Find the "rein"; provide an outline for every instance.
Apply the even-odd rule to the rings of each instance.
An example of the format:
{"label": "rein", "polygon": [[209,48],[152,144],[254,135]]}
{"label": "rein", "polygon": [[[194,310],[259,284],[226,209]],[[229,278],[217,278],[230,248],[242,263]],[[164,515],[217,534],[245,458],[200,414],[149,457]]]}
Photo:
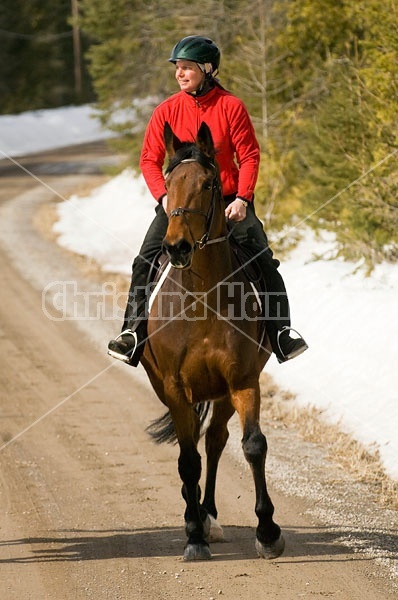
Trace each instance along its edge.
{"label": "rein", "polygon": [[[176,216],[183,216],[190,231],[192,239],[194,243],[194,248],[202,249],[207,245],[223,242],[228,240],[230,233],[226,235],[215,238],[209,239],[210,233],[214,219],[216,200],[217,202],[217,192],[220,192],[220,186],[216,174],[213,179],[211,203],[207,212],[197,209],[178,207],[172,210],[169,215],[169,219]],[[202,216],[206,219],[206,229],[204,234],[199,240],[195,240],[190,228],[189,223],[186,217],[187,214],[196,214]],[[200,164],[198,160],[194,158],[188,158],[182,160],[172,168],[174,169],[181,164],[196,162]],[[215,164],[209,162],[209,166],[213,169],[216,170]]]}

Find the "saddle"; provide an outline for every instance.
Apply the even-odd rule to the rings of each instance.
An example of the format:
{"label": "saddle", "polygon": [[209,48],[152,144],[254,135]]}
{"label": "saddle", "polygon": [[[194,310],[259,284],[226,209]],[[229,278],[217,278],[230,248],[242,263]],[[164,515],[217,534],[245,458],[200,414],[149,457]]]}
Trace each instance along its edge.
{"label": "saddle", "polygon": [[265,280],[262,272],[255,258],[244,248],[233,239],[230,238],[230,246],[238,264],[248,280],[257,294],[257,300],[261,307],[261,312],[262,318],[260,322],[259,330],[258,343],[260,348],[265,341],[266,337],[266,321],[267,307],[264,300],[265,300],[267,291]]}
{"label": "saddle", "polygon": [[233,253],[237,261],[249,282],[251,282],[259,294],[262,295],[266,292],[266,284],[261,270],[255,258],[244,248],[240,245],[232,238],[230,238],[230,245]]}

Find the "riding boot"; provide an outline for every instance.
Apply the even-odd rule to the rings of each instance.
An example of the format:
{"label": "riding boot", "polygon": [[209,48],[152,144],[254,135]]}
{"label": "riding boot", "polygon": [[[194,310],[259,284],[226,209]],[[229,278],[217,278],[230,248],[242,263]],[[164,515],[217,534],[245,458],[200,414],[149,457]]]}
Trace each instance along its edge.
{"label": "riding boot", "polygon": [[144,350],[147,334],[148,302],[153,280],[156,273],[155,260],[161,250],[162,242],[167,229],[168,219],[161,205],[157,205],[156,210],[156,216],[149,228],[138,255],[133,262],[132,276],[121,334],[108,343],[108,354],[133,366],[137,366]]}
{"label": "riding boot", "polygon": [[[266,291],[266,296],[268,303],[266,312],[267,330],[272,349],[276,356],[279,363],[282,363],[294,358],[305,351],[308,347],[308,345],[299,333],[291,327],[289,302],[285,286],[282,277],[274,264],[279,261],[268,257],[264,253],[257,256],[256,261],[260,268],[265,281]],[[289,333],[294,330],[298,337],[292,337]]]}
{"label": "riding boot", "polygon": [[272,349],[280,363],[298,356],[309,347],[299,333],[297,339],[290,336],[291,329],[289,302],[283,279],[278,270],[280,262],[274,258],[261,222],[256,216],[253,202],[247,206],[246,218],[242,221],[232,225],[232,235],[239,244],[246,250],[258,266],[264,279],[268,304],[266,308],[267,331]]}

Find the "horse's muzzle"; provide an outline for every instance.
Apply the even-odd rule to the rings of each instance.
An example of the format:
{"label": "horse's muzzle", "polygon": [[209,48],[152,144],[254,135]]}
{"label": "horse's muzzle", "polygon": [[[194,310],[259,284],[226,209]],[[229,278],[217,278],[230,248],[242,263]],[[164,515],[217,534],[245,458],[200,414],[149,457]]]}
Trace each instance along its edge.
{"label": "horse's muzzle", "polygon": [[191,264],[194,248],[186,239],[182,238],[182,239],[173,244],[169,243],[166,239],[163,242],[163,247],[164,251],[168,256],[173,267],[181,269],[189,268]]}

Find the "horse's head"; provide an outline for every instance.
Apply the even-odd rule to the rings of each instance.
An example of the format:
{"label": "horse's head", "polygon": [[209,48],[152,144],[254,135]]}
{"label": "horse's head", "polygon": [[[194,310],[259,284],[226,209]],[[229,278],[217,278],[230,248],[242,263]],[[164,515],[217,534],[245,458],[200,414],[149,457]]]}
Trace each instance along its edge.
{"label": "horse's head", "polygon": [[181,142],[172,131],[170,125],[166,123],[164,129],[165,144],[170,161],[166,173],[167,204],[166,211],[169,218],[169,225],[163,242],[163,246],[173,266],[177,268],[188,268],[191,264],[193,254],[197,248],[202,248],[207,242],[213,224],[217,201],[221,198],[221,191],[215,157],[215,150],[210,130],[206,124],[202,123],[195,143]]}

